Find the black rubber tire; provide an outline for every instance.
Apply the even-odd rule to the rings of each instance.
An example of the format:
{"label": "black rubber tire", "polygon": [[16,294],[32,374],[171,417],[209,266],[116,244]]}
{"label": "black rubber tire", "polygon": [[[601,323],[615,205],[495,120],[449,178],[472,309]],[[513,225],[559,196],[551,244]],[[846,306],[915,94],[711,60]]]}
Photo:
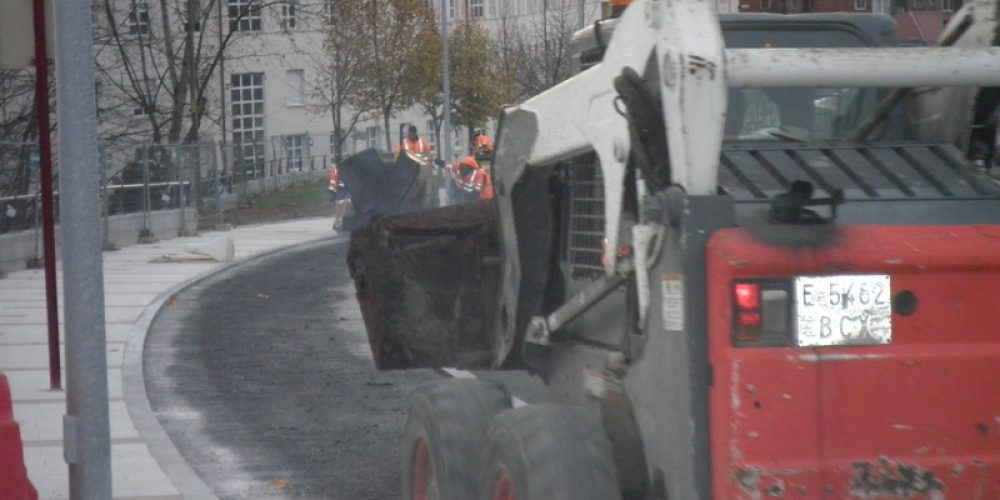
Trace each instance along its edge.
{"label": "black rubber tire", "polygon": [[610,443],[597,417],[584,408],[565,405],[539,404],[514,409],[503,413],[496,418],[491,428],[484,459],[485,465],[481,474],[479,500],[494,500],[494,490],[505,474],[509,480],[506,485],[514,496],[499,495],[495,498],[515,498],[519,500],[612,500],[621,498]]}
{"label": "black rubber tire", "polygon": [[403,465],[403,499],[423,498],[414,489],[414,468],[419,443],[425,443],[430,457],[433,494],[426,496],[440,500],[467,500],[475,498],[478,488],[481,454],[485,445],[490,424],[494,417],[511,407],[510,396],[502,384],[479,379],[450,379],[429,383],[417,388],[411,396],[405,431]]}

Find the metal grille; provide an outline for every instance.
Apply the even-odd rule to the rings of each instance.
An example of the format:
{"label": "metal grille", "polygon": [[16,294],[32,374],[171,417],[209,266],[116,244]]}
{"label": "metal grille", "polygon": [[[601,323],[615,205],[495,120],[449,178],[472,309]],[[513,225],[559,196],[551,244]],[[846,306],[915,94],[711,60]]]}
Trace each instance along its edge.
{"label": "metal grille", "polygon": [[603,180],[599,166],[595,161],[573,164],[569,169],[569,211],[567,237],[567,254],[566,258],[571,274],[574,278],[595,278],[603,274],[601,259],[603,251],[604,225],[604,197]]}
{"label": "metal grille", "polygon": [[950,145],[917,144],[843,145],[821,146],[753,143],[749,144],[727,144],[722,152],[719,182],[738,201],[754,201],[767,200],[786,190],[793,180],[805,180],[815,183],[819,196],[828,196],[836,189],[843,189],[847,201],[935,199],[994,198],[998,195],[997,185],[970,167],[960,151]]}

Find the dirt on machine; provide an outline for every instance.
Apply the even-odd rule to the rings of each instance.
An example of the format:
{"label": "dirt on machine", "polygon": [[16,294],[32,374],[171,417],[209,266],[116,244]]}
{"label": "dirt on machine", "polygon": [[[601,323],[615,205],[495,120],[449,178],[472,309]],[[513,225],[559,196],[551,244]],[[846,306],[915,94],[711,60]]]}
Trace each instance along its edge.
{"label": "dirt on machine", "polygon": [[700,0],[616,0],[607,4],[609,16],[573,36],[576,76],[502,113],[491,172],[496,199],[373,219],[353,232],[348,258],[376,365],[381,369],[446,368],[529,371],[546,383],[551,401],[515,407],[504,385],[477,378],[442,380],[412,393],[403,445],[403,497],[409,499],[971,499],[1000,497],[1000,328],[1000,186],[985,168],[1000,158],[1000,1],[969,1],[952,17],[935,46],[898,48],[894,19],[878,14],[718,14]]}

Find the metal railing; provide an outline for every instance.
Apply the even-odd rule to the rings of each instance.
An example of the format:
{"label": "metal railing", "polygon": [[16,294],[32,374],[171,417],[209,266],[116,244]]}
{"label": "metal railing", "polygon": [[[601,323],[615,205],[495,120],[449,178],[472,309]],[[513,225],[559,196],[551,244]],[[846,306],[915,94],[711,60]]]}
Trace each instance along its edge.
{"label": "metal railing", "polygon": [[[117,215],[143,213],[146,232],[150,229],[149,216],[156,211],[181,210],[181,229],[193,232],[196,228],[184,228],[188,210],[197,210],[201,217],[215,217],[222,221],[225,206],[236,206],[255,191],[247,187],[255,181],[263,182],[291,172],[325,170],[332,160],[327,154],[291,158],[277,157],[266,159],[263,154],[264,144],[230,144],[224,148],[217,142],[170,145],[116,141],[100,143],[101,195],[104,229],[107,234],[109,217]],[[0,143],[0,234],[41,229],[38,148],[34,143]],[[59,189],[67,189],[58,182],[58,159],[55,159],[53,171],[56,189],[54,200],[58,224]],[[236,198],[236,202],[223,203],[223,198]]]}

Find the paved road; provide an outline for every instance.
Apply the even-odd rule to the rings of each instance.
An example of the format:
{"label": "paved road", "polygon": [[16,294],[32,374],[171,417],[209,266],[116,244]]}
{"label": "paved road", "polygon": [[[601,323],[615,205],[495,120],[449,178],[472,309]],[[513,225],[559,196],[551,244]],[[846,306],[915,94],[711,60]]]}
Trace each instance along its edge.
{"label": "paved road", "polygon": [[[443,376],[431,370],[377,372],[372,365],[354,292],[345,264],[346,240],[334,240],[238,266],[188,289],[169,301],[151,327],[145,347],[145,377],[153,411],[186,460],[221,498],[296,498],[383,499],[398,498],[400,489],[400,453],[407,395],[414,386]],[[504,374],[518,396],[530,401],[545,397],[524,374]]]}

